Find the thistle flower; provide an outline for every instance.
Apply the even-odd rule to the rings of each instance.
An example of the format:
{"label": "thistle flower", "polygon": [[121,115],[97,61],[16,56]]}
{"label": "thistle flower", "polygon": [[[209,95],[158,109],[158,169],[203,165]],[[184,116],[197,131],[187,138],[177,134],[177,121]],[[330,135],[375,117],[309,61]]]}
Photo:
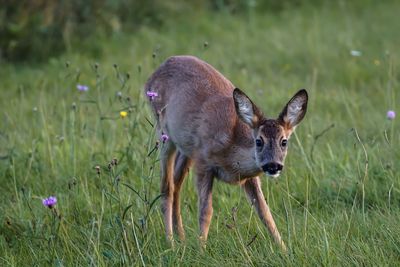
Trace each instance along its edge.
{"label": "thistle flower", "polygon": [[128,113],[127,111],[121,111],[120,113],[120,117],[123,118],[127,117]]}
{"label": "thistle flower", "polygon": [[391,110],[390,109],[387,113],[387,117],[389,120],[393,120],[395,117],[396,116],[395,111]]}
{"label": "thistle flower", "polygon": [[82,92],[85,92],[89,90],[89,87],[85,85],[82,85],[78,84],[77,87],[78,90]]}
{"label": "thistle flower", "polygon": [[152,102],[153,99],[154,101],[154,98],[158,96],[158,93],[154,91],[147,91],[146,94]]}
{"label": "thistle flower", "polygon": [[51,197],[42,200],[42,204],[47,207],[51,209],[56,205],[57,201],[56,197],[52,196],[49,196]]}
{"label": "thistle flower", "polygon": [[169,136],[163,133],[161,136],[161,138],[160,138],[163,143],[167,142],[169,138]]}

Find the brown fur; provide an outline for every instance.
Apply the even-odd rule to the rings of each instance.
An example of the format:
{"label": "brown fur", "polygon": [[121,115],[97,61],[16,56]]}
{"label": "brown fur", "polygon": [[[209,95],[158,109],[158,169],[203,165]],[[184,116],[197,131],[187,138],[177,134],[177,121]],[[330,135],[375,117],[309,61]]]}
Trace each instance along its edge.
{"label": "brown fur", "polygon": [[[173,225],[181,239],[184,239],[184,231],[180,212],[179,195],[181,185],[190,166],[194,163],[199,202],[200,239],[206,242],[212,215],[212,189],[214,178],[233,184],[241,184],[263,222],[276,242],[285,249],[284,245],[263,195],[259,176],[268,163],[283,165],[287,150],[281,146],[282,139],[288,139],[291,133],[304,116],[307,105],[307,93],[303,90],[298,92],[284,108],[277,120],[265,118],[262,113],[244,93],[235,88],[233,84],[209,64],[191,56],[177,56],[167,59],[154,73],[145,84],[145,90],[157,92],[159,96],[149,101],[157,120],[157,127],[159,134],[168,134],[169,140],[162,146],[161,157],[161,177],[162,209],[167,237],[173,241]],[[263,148],[255,147],[255,139],[262,139],[264,143]],[[279,175],[279,171],[272,175]]]}

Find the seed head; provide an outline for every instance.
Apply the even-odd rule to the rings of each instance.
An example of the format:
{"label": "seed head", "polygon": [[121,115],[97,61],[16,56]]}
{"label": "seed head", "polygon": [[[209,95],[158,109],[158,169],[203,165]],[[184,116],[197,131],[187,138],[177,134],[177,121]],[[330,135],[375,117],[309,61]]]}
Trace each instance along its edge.
{"label": "seed head", "polygon": [[100,175],[100,170],[101,170],[100,166],[96,165],[98,166],[95,166],[96,173],[99,175]]}

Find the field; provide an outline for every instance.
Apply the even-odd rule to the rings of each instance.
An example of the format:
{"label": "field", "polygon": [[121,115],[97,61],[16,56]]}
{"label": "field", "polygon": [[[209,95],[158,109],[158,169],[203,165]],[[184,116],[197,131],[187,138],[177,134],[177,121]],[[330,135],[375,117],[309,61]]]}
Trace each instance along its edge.
{"label": "field", "polygon": [[[1,108],[0,141],[0,266],[7,266],[265,266],[400,266],[400,125],[397,118],[389,120],[386,115],[389,110],[399,111],[400,91],[399,15],[400,3],[395,1],[363,1],[352,3],[331,1],[320,5],[286,9],[278,13],[232,15],[227,13],[199,12],[195,15],[178,17],[159,28],[143,27],[133,35],[116,34],[108,38],[91,40],[101,44],[99,50],[80,52],[79,48],[40,64],[3,64],[0,68],[0,104]],[[247,201],[241,188],[217,182],[213,191],[214,214],[206,250],[201,252],[198,243],[197,198],[192,172],[186,180],[182,192],[182,211],[187,239],[186,243],[177,242],[173,250],[165,239],[159,201],[159,150],[155,149],[158,139],[152,126],[154,122],[143,91],[145,80],[169,55],[190,54],[206,60],[255,100],[267,116],[276,117],[289,98],[300,88],[306,88],[310,96],[308,113],[291,138],[284,172],[277,181],[262,176],[264,193],[289,251],[286,256],[277,247]],[[42,199],[55,195],[58,201],[53,210],[43,206]],[[77,90],[78,85],[88,85],[88,91]],[[127,117],[121,116],[121,111],[127,111]]]}

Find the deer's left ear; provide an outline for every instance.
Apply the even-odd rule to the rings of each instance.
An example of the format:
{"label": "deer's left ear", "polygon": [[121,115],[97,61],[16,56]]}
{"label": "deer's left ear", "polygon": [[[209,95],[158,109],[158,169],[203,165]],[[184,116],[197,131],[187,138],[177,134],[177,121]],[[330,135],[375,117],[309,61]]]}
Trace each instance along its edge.
{"label": "deer's left ear", "polygon": [[278,118],[279,122],[288,130],[290,130],[294,129],[296,125],[300,123],[300,122],[304,117],[306,113],[307,108],[308,96],[306,89],[302,89],[298,91],[286,105],[280,114]]}

